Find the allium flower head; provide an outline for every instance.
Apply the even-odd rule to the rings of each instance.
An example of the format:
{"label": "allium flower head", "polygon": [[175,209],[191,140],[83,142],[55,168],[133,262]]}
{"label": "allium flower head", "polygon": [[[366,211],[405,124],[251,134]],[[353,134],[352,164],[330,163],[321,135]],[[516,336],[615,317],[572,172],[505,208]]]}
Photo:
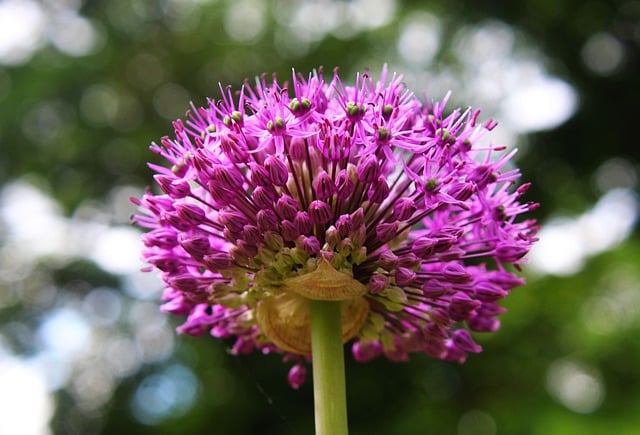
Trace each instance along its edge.
{"label": "allium flower head", "polygon": [[328,83],[318,71],[305,78],[294,73],[290,84],[259,77],[253,87],[246,83],[235,98],[230,89],[222,89],[222,99],[188,112],[186,121],[174,121],[175,137],[165,137],[150,148],[170,162],[171,168],[150,164],[162,194],[147,192],[136,202],[142,211],[134,220],[149,230],[144,236],[144,259],[160,271],[165,285],[163,310],[186,317],[178,332],[232,339],[232,354],[279,352],[295,364],[288,378],[295,388],[304,381],[304,360],[311,354],[308,299],[341,301],[343,341],[351,341],[354,358],[363,362],[382,354],[394,361],[403,361],[414,351],[449,361],[464,362],[468,353],[480,352],[469,331],[492,332],[500,327],[496,317],[505,310],[496,303],[524,281],[509,270],[518,266],[535,239],[536,226],[533,220],[518,220],[518,216],[537,205],[518,201],[528,185],[516,187],[519,171],[508,165],[513,153],[503,154],[504,148],[477,145],[480,138],[495,127],[495,122],[478,123],[479,112],[470,109],[445,112],[445,102],[423,103],[404,87],[399,76],[389,74],[385,66],[378,82],[366,74],[357,76],[355,86],[346,86],[335,71]]}

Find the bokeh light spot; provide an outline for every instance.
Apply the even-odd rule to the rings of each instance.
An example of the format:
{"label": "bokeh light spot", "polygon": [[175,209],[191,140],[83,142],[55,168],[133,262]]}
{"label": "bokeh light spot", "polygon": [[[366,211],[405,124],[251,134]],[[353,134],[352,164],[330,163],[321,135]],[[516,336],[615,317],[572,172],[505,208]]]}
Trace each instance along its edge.
{"label": "bokeh light spot", "polygon": [[440,45],[440,23],[436,17],[428,13],[413,14],[403,26],[397,43],[397,49],[401,57],[406,61],[412,64],[427,64],[436,54]]}
{"label": "bokeh light spot", "polygon": [[83,116],[90,122],[96,126],[105,126],[110,125],[117,114],[118,108],[118,97],[116,92],[111,86],[104,84],[97,84],[89,87],[84,91],[80,102],[80,110]]}
{"label": "bokeh light spot", "polygon": [[600,191],[605,192],[616,188],[631,189],[637,185],[638,175],[636,170],[632,163],[625,159],[616,157],[605,161],[597,169],[594,176],[596,186]]}
{"label": "bokeh light spot", "polygon": [[154,108],[159,115],[168,120],[174,120],[184,114],[188,108],[190,97],[188,91],[183,87],[175,83],[165,83],[155,91],[152,102]]}
{"label": "bokeh light spot", "polygon": [[162,63],[158,57],[147,53],[139,53],[129,60],[126,66],[126,77],[130,84],[139,89],[144,91],[152,89],[161,83],[166,77],[166,72]]}
{"label": "bokeh light spot", "polygon": [[636,194],[628,189],[615,189],[606,193],[596,204],[593,208],[576,218],[561,217],[553,218],[544,224],[539,234],[539,242],[534,246],[529,255],[530,262],[532,269],[540,272],[561,275],[571,275],[581,270],[587,257],[600,253],[613,248],[628,237],[638,216],[640,205]]}
{"label": "bokeh light spot", "polygon": [[43,347],[53,354],[58,355],[62,358],[68,358],[81,350],[86,348],[90,341],[91,335],[91,330],[86,320],[77,312],[69,308],[61,308],[48,314],[38,330],[38,336],[42,343]]}
{"label": "bokeh light spot", "polygon": [[104,38],[94,25],[87,19],[78,15],[70,13],[62,14],[58,19],[54,21],[52,28],[49,33],[49,37],[54,46],[59,50],[65,54],[76,57],[83,56],[96,53],[104,45]]}
{"label": "bokeh light spot", "polygon": [[601,292],[590,298],[582,305],[581,316],[584,325],[587,330],[595,334],[606,335],[624,331],[638,324],[640,320],[640,279],[635,265],[616,265],[603,279]]}
{"label": "bokeh light spot", "polygon": [[0,410],[2,410],[0,421],[0,434],[45,435],[49,434],[48,424],[53,412],[53,403],[46,389],[46,383],[41,374],[34,370],[24,363],[11,359],[0,358]]}
{"label": "bokeh light spot", "polygon": [[562,80],[551,78],[546,78],[524,86],[514,89],[504,101],[500,118],[506,120],[519,132],[526,132],[552,129],[565,122],[575,112],[577,104],[577,96],[572,86]]}
{"label": "bokeh light spot", "polygon": [[602,404],[605,396],[605,387],[599,375],[596,370],[583,364],[567,360],[557,360],[548,367],[546,382],[548,392],[557,400],[567,408],[577,413],[586,414],[593,412]]}
{"label": "bokeh light spot", "polygon": [[161,373],[151,375],[142,380],[134,394],[131,405],[133,415],[140,422],[146,425],[155,425],[167,419],[181,416],[191,407],[198,394],[198,381],[194,374],[187,367],[180,365],[173,365]]}
{"label": "bokeh light spot", "polygon": [[492,416],[485,412],[478,410],[471,410],[463,415],[460,419],[458,425],[458,435],[496,435],[496,423]]}
{"label": "bokeh light spot", "polygon": [[241,1],[231,2],[226,14],[226,18],[224,21],[224,27],[227,34],[233,39],[240,42],[250,42],[258,38],[263,32],[265,25],[265,13],[263,3],[255,0],[239,0]]}
{"label": "bokeh light spot", "polygon": [[12,65],[20,64],[30,59],[32,54],[43,44],[46,27],[46,15],[41,5],[37,2],[29,0],[9,0],[0,2],[0,63]]}
{"label": "bokeh light spot", "polygon": [[588,68],[598,75],[607,76],[615,73],[619,71],[625,61],[626,55],[624,47],[618,39],[609,33],[601,32],[593,35],[586,41],[581,53],[583,61]]}
{"label": "bokeh light spot", "polygon": [[142,263],[138,254],[141,244],[139,232],[131,228],[123,227],[114,227],[99,233],[94,241],[94,247],[90,256],[102,269],[115,274],[126,274],[142,268]]}
{"label": "bokeh light spot", "polygon": [[115,290],[107,288],[96,288],[89,293],[84,299],[83,304],[83,310],[92,323],[103,326],[113,325],[118,319],[122,310],[122,305],[121,296]]}

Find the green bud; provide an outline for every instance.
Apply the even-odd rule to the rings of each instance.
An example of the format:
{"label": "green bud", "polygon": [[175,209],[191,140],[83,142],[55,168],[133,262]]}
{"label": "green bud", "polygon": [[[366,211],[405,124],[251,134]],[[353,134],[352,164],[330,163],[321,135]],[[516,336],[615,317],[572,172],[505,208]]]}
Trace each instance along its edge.
{"label": "green bud", "polygon": [[354,265],[358,265],[364,262],[367,258],[367,251],[366,247],[363,246],[359,248],[352,251],[350,257],[351,257],[351,261]]}
{"label": "green bud", "polygon": [[282,129],[284,126],[284,121],[280,116],[276,116],[275,120],[275,124],[278,129]]}
{"label": "green bud", "polygon": [[294,262],[298,265],[302,265],[306,264],[307,260],[309,259],[309,255],[303,250],[298,248],[292,248],[290,251],[290,255]]}
{"label": "green bud", "polygon": [[445,129],[441,128],[438,128],[435,133],[438,137],[440,135],[442,136],[442,140],[446,142],[450,137],[451,135],[449,131]]}
{"label": "green bud", "polygon": [[282,252],[278,252],[275,257],[275,259],[272,264],[272,267],[278,272],[283,275],[287,272],[291,271],[294,265],[294,261],[292,257],[288,253]]}
{"label": "green bud", "polygon": [[338,231],[335,226],[331,225],[325,232],[325,237],[326,243],[328,243],[329,250],[333,250],[340,242],[341,240]]}
{"label": "green bud", "polygon": [[212,299],[213,299],[225,296],[233,292],[233,289],[228,284],[222,283],[217,283],[212,286],[211,291],[212,289]]}
{"label": "green bud", "polygon": [[249,286],[250,279],[247,275],[245,270],[240,268],[235,268],[231,270],[231,278],[234,291],[241,293],[246,290]]}
{"label": "green bud", "polygon": [[293,112],[298,112],[301,106],[300,103],[297,99],[298,98],[293,98],[290,102],[288,108]]}
{"label": "green bud", "polygon": [[375,299],[383,304],[388,310],[392,312],[396,312],[400,311],[404,309],[407,301],[407,296],[401,288],[393,286],[389,286],[378,295],[377,295]]}
{"label": "green bud", "polygon": [[308,99],[304,97],[302,99],[302,105],[303,109],[308,110],[311,106],[311,101]]}
{"label": "green bud", "polygon": [[238,123],[242,121],[242,113],[238,111],[233,111],[231,115],[231,117],[234,121]]}
{"label": "green bud", "polygon": [[260,248],[258,253],[254,260],[258,265],[268,265],[272,263],[275,259],[275,255],[276,255],[273,250],[263,248]]}
{"label": "green bud", "polygon": [[390,104],[386,104],[383,108],[382,114],[385,119],[386,119],[392,114],[393,110],[393,106]]}
{"label": "green bud", "polygon": [[383,348],[385,352],[391,352],[396,349],[395,339],[395,335],[386,329],[380,332],[380,340],[382,344]]}
{"label": "green bud", "polygon": [[347,174],[349,178],[353,183],[357,183],[358,181],[357,167],[354,165],[348,162],[347,167]]}
{"label": "green bud", "polygon": [[238,264],[243,265],[247,265],[249,261],[249,259],[247,255],[243,250],[238,248],[234,245],[230,250],[230,255],[233,260]]}
{"label": "green bud", "polygon": [[433,177],[429,179],[425,185],[425,188],[429,191],[433,191],[437,186],[438,188],[438,181]]}
{"label": "green bud", "polygon": [[347,113],[351,116],[355,116],[359,115],[364,114],[364,109],[362,105],[358,103],[350,102],[346,104]]}
{"label": "green bud", "polygon": [[341,253],[348,254],[346,255],[350,254],[354,246],[352,240],[348,237],[347,237],[343,239],[339,241],[339,242],[336,246],[336,250]]}
{"label": "green bud", "polygon": [[367,320],[358,333],[359,339],[367,341],[376,341],[379,337],[379,333],[371,323]]}
{"label": "green bud", "polygon": [[264,237],[264,241],[266,246],[270,249],[276,252],[280,251],[284,246],[284,240],[280,235],[273,231],[266,231]]}
{"label": "green bud", "polygon": [[388,129],[384,127],[380,126],[379,128],[378,126],[378,137],[380,140],[384,140],[390,137],[390,135]]}
{"label": "green bud", "polygon": [[385,319],[382,315],[378,313],[373,312],[368,315],[367,323],[371,323],[377,332],[381,332],[384,328]]}
{"label": "green bud", "polygon": [[275,269],[274,266],[270,268],[261,270],[256,276],[258,278],[253,281],[259,283],[262,285],[278,285],[281,283],[283,274]]}
{"label": "green bud", "polygon": [[242,296],[238,294],[230,295],[216,300],[216,302],[225,307],[232,309],[238,309],[244,305],[244,301]]}

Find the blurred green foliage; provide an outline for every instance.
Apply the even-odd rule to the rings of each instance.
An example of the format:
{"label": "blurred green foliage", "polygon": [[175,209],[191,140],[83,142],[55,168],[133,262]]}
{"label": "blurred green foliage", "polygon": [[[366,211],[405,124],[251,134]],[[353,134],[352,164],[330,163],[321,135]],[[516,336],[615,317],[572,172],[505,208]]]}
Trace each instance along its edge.
{"label": "blurred green foliage", "polygon": [[[482,69],[467,71],[453,53],[461,29],[495,22],[507,27],[522,50],[513,53],[514,61],[524,53],[553,75],[569,83],[580,99],[573,117],[553,129],[513,135],[523,150],[517,165],[534,185],[527,198],[543,204],[536,217],[544,222],[553,216],[582,214],[607,191],[614,188],[635,189],[638,170],[637,110],[640,33],[640,3],[634,1],[529,0],[520,2],[466,1],[398,1],[322,2],[301,25],[293,25],[311,1],[96,0],[87,3],[44,1],[38,4],[46,13],[73,13],[88,19],[94,32],[75,34],[77,38],[94,38],[82,55],[73,55],[73,46],[45,39],[26,61],[0,67],[0,185],[29,179],[63,207],[62,216],[76,218],[89,208],[105,207],[119,185],[140,190],[151,182],[147,144],[171,132],[170,120],[183,115],[192,100],[198,106],[219,95],[218,82],[239,87],[244,79],[266,71],[286,78],[292,67],[303,73],[323,65],[329,70],[338,65],[347,76],[368,65],[375,73],[385,61],[420,84],[444,72],[482,75]],[[502,330],[490,337],[478,337],[485,350],[460,367],[419,356],[402,365],[379,360],[363,365],[347,360],[351,433],[366,434],[636,434],[640,423],[640,238],[633,231],[625,242],[590,257],[579,271],[558,276],[529,272],[528,284],[506,299]],[[114,387],[95,406],[81,403],[76,370],[66,384],[53,389],[56,408],[49,425],[54,434],[120,433],[153,434],[213,433],[218,434],[304,434],[313,432],[311,381],[297,392],[286,384],[287,366],[276,356],[231,357],[225,344],[213,339],[178,336],[173,351],[116,377]],[[127,278],[101,268],[88,258],[41,256],[22,273],[0,279],[2,346],[25,358],[38,352],[37,330],[51,310],[78,305],[95,288],[117,289],[130,307],[147,307],[145,298],[127,291]],[[198,381],[191,385],[195,399],[186,405],[165,404],[166,411],[146,420],[135,412],[137,395],[148,380],[176,366],[188,368]],[[399,37],[410,21],[426,11],[440,26],[437,50],[423,62],[400,56]],[[139,308],[129,308],[102,333],[126,335]],[[615,158],[623,166],[603,175],[603,163]],[[4,272],[20,263],[7,253],[3,250]],[[474,106],[483,102],[482,93],[466,92]],[[123,218],[111,215],[104,224],[127,225]],[[364,7],[364,22],[347,8]],[[12,239],[2,224],[0,245]],[[118,361],[131,355],[111,355]]]}

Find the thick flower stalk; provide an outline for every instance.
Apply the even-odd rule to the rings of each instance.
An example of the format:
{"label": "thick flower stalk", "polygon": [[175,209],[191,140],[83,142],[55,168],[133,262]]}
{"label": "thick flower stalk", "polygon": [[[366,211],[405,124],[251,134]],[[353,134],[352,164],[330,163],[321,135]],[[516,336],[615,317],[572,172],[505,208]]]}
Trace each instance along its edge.
{"label": "thick flower stalk", "polygon": [[288,381],[296,388],[304,382],[311,348],[310,301],[335,301],[341,305],[342,341],[349,342],[356,361],[367,361],[382,354],[393,361],[405,361],[411,353],[424,353],[447,361],[464,362],[468,354],[482,351],[469,331],[492,332],[500,328],[497,316],[505,310],[497,303],[524,281],[513,273],[535,240],[536,223],[517,218],[537,205],[518,200],[529,185],[516,186],[520,173],[509,164],[513,153],[479,139],[497,125],[494,121],[478,122],[479,110],[445,110],[446,102],[422,103],[384,68],[378,82],[366,74],[357,76],[355,86],[346,86],[335,71],[328,83],[318,71],[305,78],[295,73],[288,84],[260,77],[252,88],[247,82],[235,98],[230,89],[222,89],[222,99],[201,108],[192,107],[185,120],[174,122],[175,135],[150,148],[169,162],[171,167],[151,165],[162,194],[147,193],[136,201],[142,211],[134,220],[149,230],[144,236],[144,259],[160,271],[165,285],[163,310],[187,317],[179,332],[195,335],[209,334],[232,341],[232,354],[279,352],[293,364]]}

